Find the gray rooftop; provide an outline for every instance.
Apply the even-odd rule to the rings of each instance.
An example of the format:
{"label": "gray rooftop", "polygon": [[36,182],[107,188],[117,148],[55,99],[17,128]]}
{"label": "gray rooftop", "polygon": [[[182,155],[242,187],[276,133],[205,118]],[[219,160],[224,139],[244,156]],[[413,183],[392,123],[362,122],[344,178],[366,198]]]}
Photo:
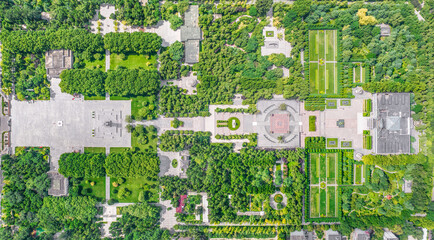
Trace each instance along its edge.
{"label": "gray rooftop", "polygon": [[185,43],[185,62],[193,64],[199,62],[199,52],[200,48],[201,32],[200,28],[198,24],[199,16],[199,10],[197,5],[190,5],[188,10],[184,13],[184,24],[181,28],[181,41]]}
{"label": "gray rooftop", "polygon": [[68,185],[69,183],[68,178],[66,178],[60,174],[56,172],[50,172],[49,171],[48,176],[51,180],[51,185],[49,190],[48,188],[48,195],[55,196],[64,196],[68,195]]}
{"label": "gray rooftop", "polygon": [[200,40],[201,38],[201,31],[199,27],[195,27],[187,26],[183,25],[185,26],[181,26],[181,41],[196,40]]}
{"label": "gray rooftop", "polygon": [[390,36],[391,32],[391,27],[388,25],[383,23],[379,25],[376,26],[380,27],[381,32],[380,33],[381,36]]}
{"label": "gray rooftop", "polygon": [[199,14],[199,9],[198,5],[190,5],[188,9],[185,13],[184,18],[184,25],[189,26],[193,26],[198,27],[199,25],[198,26],[199,20],[198,22]]}
{"label": "gray rooftop", "polygon": [[377,107],[376,134],[376,143],[377,145],[376,152],[380,154],[401,153],[410,153],[410,93],[383,93],[381,94],[377,94],[377,99],[376,103]]}
{"label": "gray rooftop", "polygon": [[71,50],[51,50],[46,52],[45,56],[46,58],[45,63],[47,72],[47,76],[52,78],[54,77],[58,78],[62,70],[67,69],[71,69],[73,65],[73,55]]}
{"label": "gray rooftop", "polygon": [[199,54],[200,44],[199,40],[189,40],[185,42],[185,62],[188,63],[195,63],[199,62]]}

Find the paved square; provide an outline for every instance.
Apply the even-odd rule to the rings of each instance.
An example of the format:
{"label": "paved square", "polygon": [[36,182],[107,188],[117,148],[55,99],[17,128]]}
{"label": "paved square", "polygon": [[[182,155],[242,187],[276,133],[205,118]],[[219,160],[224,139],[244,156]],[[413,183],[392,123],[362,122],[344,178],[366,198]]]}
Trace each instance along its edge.
{"label": "paved square", "polygon": [[62,146],[66,147],[70,146],[103,147],[131,147],[131,139],[130,134],[125,131],[123,120],[125,116],[131,114],[131,101],[96,101],[68,100],[65,101],[37,101],[32,103],[17,101],[13,101],[12,120],[12,135],[11,140],[13,148],[17,146]]}
{"label": "paved square", "polygon": [[279,134],[288,133],[290,132],[290,125],[289,127],[290,115],[288,114],[272,114],[272,116],[270,118],[270,129],[271,133],[275,133]]}

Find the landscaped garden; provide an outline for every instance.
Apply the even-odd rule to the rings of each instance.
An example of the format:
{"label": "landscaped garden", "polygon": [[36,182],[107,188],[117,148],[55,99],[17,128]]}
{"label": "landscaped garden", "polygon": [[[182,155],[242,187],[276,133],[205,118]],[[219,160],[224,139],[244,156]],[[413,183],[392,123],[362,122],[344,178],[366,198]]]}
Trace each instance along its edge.
{"label": "landscaped garden", "polygon": [[136,178],[110,178],[110,198],[118,202],[125,203],[134,203],[142,201],[154,202],[158,202],[158,181],[150,181],[145,177],[138,177]]}
{"label": "landscaped garden", "polygon": [[156,55],[141,55],[132,53],[122,54],[111,53],[110,56],[110,69],[115,69],[119,66],[121,66],[130,69],[142,68],[145,69],[155,69],[156,62]]}
{"label": "landscaped garden", "polygon": [[217,127],[226,127],[231,130],[233,131],[238,129],[240,126],[240,120],[236,117],[231,117],[227,120],[217,120]]}
{"label": "landscaped garden", "polygon": [[80,187],[80,191],[81,195],[94,197],[99,201],[101,201],[105,199],[105,177],[100,177],[96,178],[87,178],[79,180],[78,186]]}
{"label": "landscaped garden", "polygon": [[337,44],[337,30],[309,30],[309,76],[311,88],[311,92],[314,94],[319,94],[323,95],[328,94],[338,94],[338,90],[337,57],[337,53],[338,49]]}
{"label": "landscaped garden", "polygon": [[309,153],[310,179],[310,218],[333,218],[337,217],[337,201],[338,195],[337,188],[338,160],[338,153]]}

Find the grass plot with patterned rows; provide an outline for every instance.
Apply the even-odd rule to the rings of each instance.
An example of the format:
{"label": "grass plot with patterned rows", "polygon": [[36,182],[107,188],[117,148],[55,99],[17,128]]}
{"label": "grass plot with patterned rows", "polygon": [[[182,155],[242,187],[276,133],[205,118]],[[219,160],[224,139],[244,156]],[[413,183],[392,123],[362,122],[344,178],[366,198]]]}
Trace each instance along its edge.
{"label": "grass plot with patterned rows", "polygon": [[309,74],[311,90],[312,94],[338,94],[338,90],[337,53],[338,49],[337,42],[337,30],[309,30]]}
{"label": "grass plot with patterned rows", "polygon": [[338,163],[338,153],[309,153],[310,179],[310,218],[320,218],[329,217],[333,218],[338,216],[337,211],[337,201],[338,187],[337,183]]}

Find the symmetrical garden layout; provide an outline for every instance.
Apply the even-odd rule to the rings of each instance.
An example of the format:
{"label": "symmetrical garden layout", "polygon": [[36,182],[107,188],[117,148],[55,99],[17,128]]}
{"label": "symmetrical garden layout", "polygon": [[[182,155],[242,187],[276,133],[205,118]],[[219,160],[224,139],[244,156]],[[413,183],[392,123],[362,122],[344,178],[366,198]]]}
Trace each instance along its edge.
{"label": "symmetrical garden layout", "polygon": [[312,94],[338,94],[338,82],[337,61],[338,57],[337,34],[337,30],[311,30],[309,33],[309,68],[310,88]]}
{"label": "symmetrical garden layout", "polygon": [[309,153],[310,173],[309,171],[310,179],[310,218],[323,217],[337,217],[337,201],[338,187],[337,183],[338,171],[338,153]]}

